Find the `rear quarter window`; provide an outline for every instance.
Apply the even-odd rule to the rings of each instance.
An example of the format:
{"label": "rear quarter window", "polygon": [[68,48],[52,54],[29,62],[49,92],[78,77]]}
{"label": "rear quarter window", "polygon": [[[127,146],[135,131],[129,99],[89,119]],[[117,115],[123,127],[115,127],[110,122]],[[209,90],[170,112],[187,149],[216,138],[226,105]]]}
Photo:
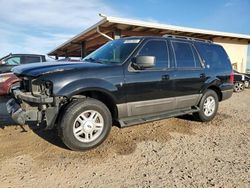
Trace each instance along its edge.
{"label": "rear quarter window", "polygon": [[197,43],[196,42],[196,47],[202,58],[205,62],[205,64],[209,66],[209,68],[214,69],[231,69],[231,63],[227,54],[222,46],[213,44]]}

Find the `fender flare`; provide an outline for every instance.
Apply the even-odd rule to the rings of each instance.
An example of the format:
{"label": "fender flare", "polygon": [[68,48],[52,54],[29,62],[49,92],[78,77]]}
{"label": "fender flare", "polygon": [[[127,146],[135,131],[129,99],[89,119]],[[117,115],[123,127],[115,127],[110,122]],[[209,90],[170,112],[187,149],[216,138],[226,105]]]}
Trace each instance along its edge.
{"label": "fender flare", "polygon": [[118,89],[115,85],[114,85],[111,83],[101,79],[92,78],[90,79],[83,79],[68,83],[68,84],[58,90],[54,95],[59,96],[64,96],[70,98],[75,95],[82,93],[86,91],[97,91],[102,92],[110,96],[115,102],[116,100],[116,99],[113,93],[119,90]]}
{"label": "fender flare", "polygon": [[221,81],[217,78],[210,78],[207,80],[206,81],[204,85],[200,91],[201,94],[205,92],[209,87],[214,86],[212,87],[217,87],[219,90],[220,88]]}

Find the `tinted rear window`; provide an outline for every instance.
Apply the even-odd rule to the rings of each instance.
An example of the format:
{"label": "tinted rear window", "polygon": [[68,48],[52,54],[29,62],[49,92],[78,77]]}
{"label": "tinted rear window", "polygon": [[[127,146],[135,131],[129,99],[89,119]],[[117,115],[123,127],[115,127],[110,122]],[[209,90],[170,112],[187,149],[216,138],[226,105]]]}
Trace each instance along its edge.
{"label": "tinted rear window", "polygon": [[222,47],[218,45],[201,43],[196,43],[197,50],[198,50],[202,57],[205,61],[205,64],[210,66],[210,68],[223,69],[231,69],[231,63],[228,56],[225,51]]}
{"label": "tinted rear window", "polygon": [[194,68],[201,67],[201,66],[197,53],[192,45],[190,44],[189,43],[176,41],[177,42],[172,42],[173,48],[175,55],[176,64],[178,68]]}

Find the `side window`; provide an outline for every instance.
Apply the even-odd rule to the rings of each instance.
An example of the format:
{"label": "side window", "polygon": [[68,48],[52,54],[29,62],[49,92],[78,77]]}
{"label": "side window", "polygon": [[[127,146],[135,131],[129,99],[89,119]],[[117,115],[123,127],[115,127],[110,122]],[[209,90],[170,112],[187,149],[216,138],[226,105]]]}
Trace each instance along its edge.
{"label": "side window", "polygon": [[201,66],[198,55],[196,51],[191,44],[185,42],[173,41],[172,44],[175,56],[176,64],[177,68],[194,68],[201,67]]}
{"label": "side window", "polygon": [[25,56],[24,59],[23,63],[25,64],[32,63],[40,62],[40,57],[36,56]]}
{"label": "side window", "polygon": [[197,50],[192,46],[191,47],[194,57],[195,61],[195,67],[197,68],[202,67],[202,65],[199,57],[198,54]]}
{"label": "side window", "polygon": [[216,68],[225,69],[225,67],[229,69],[231,69],[231,64],[228,56],[225,51],[221,46],[212,44],[197,43],[196,45],[199,52],[205,61],[206,64],[210,66],[210,68]]}
{"label": "side window", "polygon": [[152,69],[160,69],[167,68],[168,66],[168,59],[169,59],[168,55],[168,51],[167,44],[165,41],[155,40],[150,40],[152,41],[148,41],[142,48],[138,54],[138,55],[145,56],[155,56],[156,60],[156,64],[154,68]]}
{"label": "side window", "polygon": [[16,65],[20,65],[21,59],[20,57],[12,57],[10,58],[5,61],[6,63],[6,65],[15,66]]}

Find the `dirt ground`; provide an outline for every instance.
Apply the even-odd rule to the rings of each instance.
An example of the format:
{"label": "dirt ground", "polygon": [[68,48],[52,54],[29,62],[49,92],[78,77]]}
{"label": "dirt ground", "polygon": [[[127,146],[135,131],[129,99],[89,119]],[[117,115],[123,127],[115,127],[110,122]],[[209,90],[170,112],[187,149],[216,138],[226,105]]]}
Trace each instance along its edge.
{"label": "dirt ground", "polygon": [[211,123],[203,123],[197,122],[190,116],[169,119],[122,129],[113,127],[109,138],[99,147],[93,150],[85,152],[74,152],[67,149],[52,131],[33,131],[25,125],[23,130],[20,126],[14,125],[5,114],[3,98],[0,107],[1,114],[0,119],[0,187],[99,187],[220,187],[250,187],[250,89],[238,94],[234,94],[231,99],[221,103],[216,117]]}

